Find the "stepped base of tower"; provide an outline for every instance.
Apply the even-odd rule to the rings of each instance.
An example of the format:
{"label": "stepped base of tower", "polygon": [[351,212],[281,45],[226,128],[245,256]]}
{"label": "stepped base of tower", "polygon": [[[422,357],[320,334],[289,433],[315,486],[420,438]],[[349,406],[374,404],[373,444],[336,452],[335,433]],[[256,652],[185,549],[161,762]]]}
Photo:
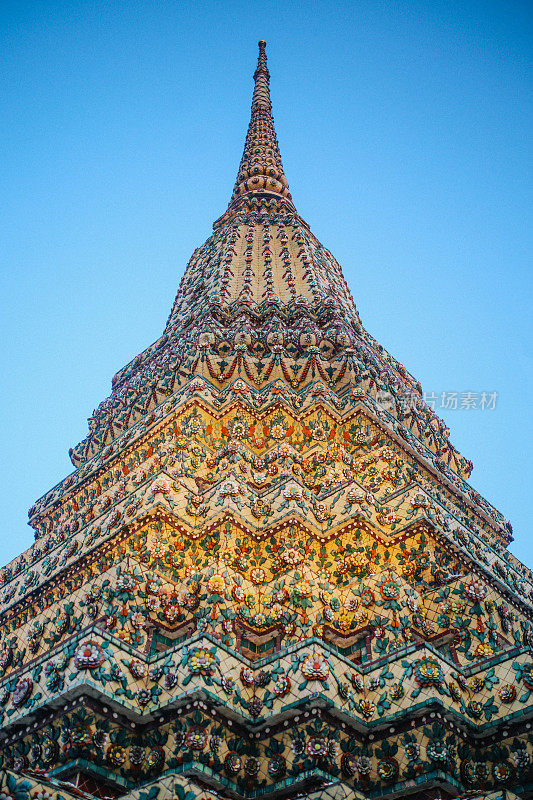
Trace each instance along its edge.
{"label": "stepped base of tower", "polygon": [[[295,404],[275,391],[256,397],[237,380],[223,396],[198,384],[160,405],[142,434],[102,456],[62,492],[43,499],[37,523],[43,532],[25,558],[35,566],[22,572],[14,566],[4,594],[0,705],[3,768],[32,782],[39,775],[77,782],[93,795],[163,800],[169,797],[281,798],[297,792],[309,797],[449,799],[467,792],[501,793],[504,787],[523,798],[532,797],[531,734],[533,675],[526,601],[508,595],[516,568],[481,514],[474,525],[465,505],[435,489],[429,466],[376,415],[371,397],[340,407],[312,383],[306,400]],[[65,520],[71,532],[43,549],[50,527],[61,530]],[[170,795],[167,782],[176,778],[178,788]],[[465,548],[465,542],[478,542],[477,550]]]}

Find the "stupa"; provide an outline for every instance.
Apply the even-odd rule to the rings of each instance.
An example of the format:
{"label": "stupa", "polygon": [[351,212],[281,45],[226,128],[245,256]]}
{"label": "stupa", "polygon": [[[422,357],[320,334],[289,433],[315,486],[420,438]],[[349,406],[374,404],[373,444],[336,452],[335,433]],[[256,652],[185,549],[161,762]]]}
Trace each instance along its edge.
{"label": "stupa", "polygon": [[90,417],[88,436],[70,452],[75,470],[34,504],[28,513],[36,542],[0,572],[0,700],[1,800],[125,797],[140,800],[306,797],[315,800],[339,800],[533,797],[531,762],[533,701],[532,573],[508,551],[512,527],[467,481],[472,465],[450,443],[447,428],[425,402],[418,381],[364,329],[339,265],[295,210],[282,162],[272,118],[265,41],[260,43],[247,141],[229,206],[188,263],[163,335],[114,376],[111,394]]}

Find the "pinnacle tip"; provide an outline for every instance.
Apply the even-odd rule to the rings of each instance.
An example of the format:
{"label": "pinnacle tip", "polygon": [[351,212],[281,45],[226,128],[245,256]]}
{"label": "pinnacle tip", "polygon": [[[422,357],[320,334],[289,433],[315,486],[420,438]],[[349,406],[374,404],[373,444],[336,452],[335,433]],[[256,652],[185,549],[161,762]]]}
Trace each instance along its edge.
{"label": "pinnacle tip", "polygon": [[266,47],[266,41],[264,40],[259,40],[258,45],[260,49],[260,50],[264,50]]}

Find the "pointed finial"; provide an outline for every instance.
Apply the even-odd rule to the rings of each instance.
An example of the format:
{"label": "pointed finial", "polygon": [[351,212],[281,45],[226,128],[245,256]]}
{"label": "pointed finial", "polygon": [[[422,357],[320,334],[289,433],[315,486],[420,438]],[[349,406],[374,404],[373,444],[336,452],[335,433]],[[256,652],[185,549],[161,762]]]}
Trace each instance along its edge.
{"label": "pointed finial", "polygon": [[266,50],[266,40],[259,40],[258,44],[259,50],[258,63],[256,72],[261,69],[265,71],[268,75],[267,63]]}
{"label": "pointed finial", "polygon": [[244,150],[232,196],[226,213],[214,224],[217,225],[240,209],[267,205],[271,210],[283,208],[289,211],[295,212],[282,163],[272,117],[269,85],[270,77],[267,65],[266,48],[266,40],[258,41],[259,52],[257,66],[253,75],[254,85],[250,120]]}
{"label": "pointed finial", "polygon": [[270,111],[271,107],[269,86],[270,76],[267,65],[266,48],[266,41],[261,39],[258,43],[259,49],[259,53],[257,67],[254,73],[254,80],[255,84],[252,102],[252,110],[257,106],[262,105]]}

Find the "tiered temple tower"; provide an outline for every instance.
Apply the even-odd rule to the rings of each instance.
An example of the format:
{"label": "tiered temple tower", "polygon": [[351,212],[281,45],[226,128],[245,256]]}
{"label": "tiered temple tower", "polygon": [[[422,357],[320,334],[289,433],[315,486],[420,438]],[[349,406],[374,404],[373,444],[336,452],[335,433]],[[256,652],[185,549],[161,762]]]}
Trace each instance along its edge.
{"label": "tiered temple tower", "polygon": [[423,401],[419,382],[364,329],[339,265],[294,209],[272,121],[265,43],[260,41],[250,124],[231,202],[206,242],[191,256],[163,335],[114,377],[111,394],[91,416],[87,438],[70,452],[75,470],[29,509],[36,543],[1,571],[0,602],[1,800],[124,797],[140,800],[306,797],[321,800],[386,798],[533,797],[531,764],[533,700],[532,574],[508,552],[511,525],[466,482],[472,466],[450,443],[446,426]]}

